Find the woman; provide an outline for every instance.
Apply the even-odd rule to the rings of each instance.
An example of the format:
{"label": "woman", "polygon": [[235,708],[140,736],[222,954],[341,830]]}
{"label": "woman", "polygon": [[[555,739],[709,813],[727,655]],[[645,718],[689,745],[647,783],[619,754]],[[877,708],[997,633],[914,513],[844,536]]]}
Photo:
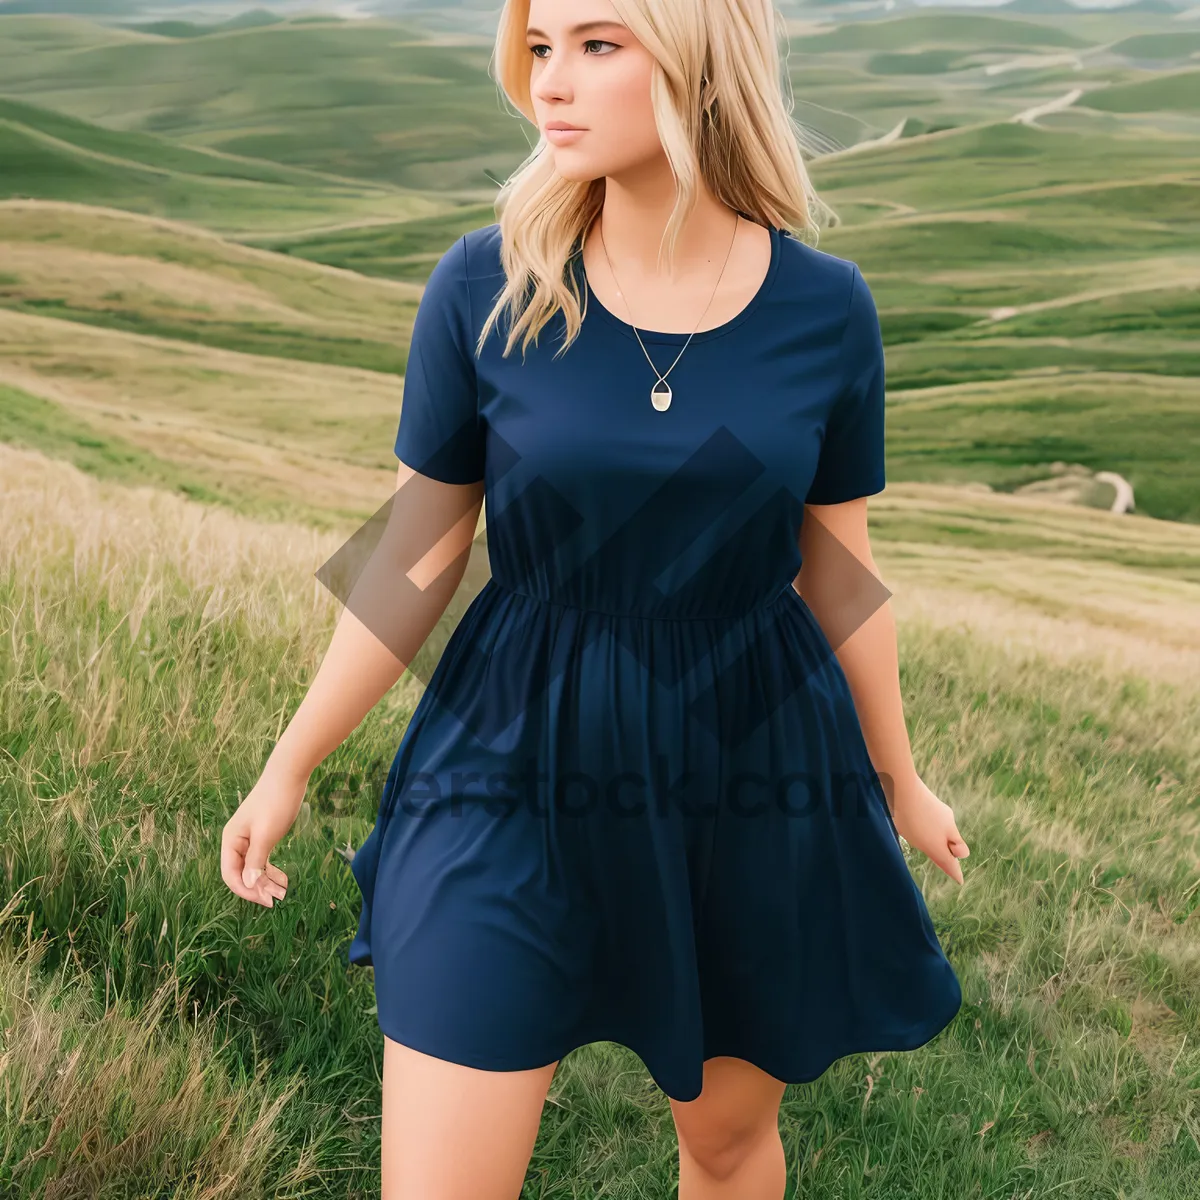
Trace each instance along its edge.
{"label": "woman", "polygon": [[[965,847],[950,810],[916,776],[901,710],[894,626],[866,537],[866,497],[883,490],[884,363],[875,304],[858,268],[788,233],[812,230],[811,193],[781,89],[774,7],[766,0],[509,0],[502,12],[495,56],[503,89],[544,137],[498,198],[499,222],[459,238],[432,270],[415,323],[396,446],[401,472],[385,538],[359,581],[349,604],[318,675],[257,785],[226,827],[222,874],[236,894],[270,906],[288,882],[266,857],[296,816],[308,776],[401,674],[459,586],[485,495],[491,576],[460,619],[401,741],[371,833],[352,862],[364,903],[349,960],[372,966],[385,1047],[382,1146],[384,1199],[518,1196],[556,1063],[576,1045],[609,1039],[634,1049],[670,1100],[679,1136],[681,1199],[782,1197],[786,1172],[776,1118],[785,1083],[811,1080],[846,1053],[916,1048],[948,1024],[962,995],[904,859],[899,834],[961,884]],[[664,232],[677,238],[668,267],[656,260]],[[537,345],[546,325],[558,346]]]}

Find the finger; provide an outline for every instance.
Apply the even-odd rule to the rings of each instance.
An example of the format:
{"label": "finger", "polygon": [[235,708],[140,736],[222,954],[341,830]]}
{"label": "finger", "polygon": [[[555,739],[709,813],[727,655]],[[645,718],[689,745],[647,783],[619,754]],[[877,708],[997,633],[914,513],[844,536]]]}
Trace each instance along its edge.
{"label": "finger", "polygon": [[223,832],[221,850],[221,871],[222,879],[235,894],[244,899],[258,901],[257,892],[243,882],[243,871],[245,863],[245,852],[249,842],[248,834],[227,827]]}
{"label": "finger", "polygon": [[951,878],[961,885],[963,881],[961,867],[957,859],[949,851],[949,846],[946,851],[937,855],[930,856],[938,867]]}
{"label": "finger", "polygon": [[958,828],[951,816],[948,840],[952,852],[958,857],[966,857],[969,853],[969,849]]}
{"label": "finger", "polygon": [[253,828],[250,832],[249,843],[245,853],[242,874],[242,882],[248,888],[253,888],[266,873],[269,848],[261,836],[255,836]]}
{"label": "finger", "polygon": [[[253,886],[250,890],[252,899],[266,907],[271,907],[275,898],[274,891],[280,887],[271,880],[265,871],[257,877]],[[282,894],[277,897],[282,900]]]}
{"label": "finger", "polygon": [[288,882],[288,877],[281,869],[268,861],[266,868],[266,875],[286,889]]}
{"label": "finger", "polygon": [[285,898],[286,891],[281,885],[269,880],[264,876],[260,881],[260,887],[265,894],[276,899],[281,900]]}

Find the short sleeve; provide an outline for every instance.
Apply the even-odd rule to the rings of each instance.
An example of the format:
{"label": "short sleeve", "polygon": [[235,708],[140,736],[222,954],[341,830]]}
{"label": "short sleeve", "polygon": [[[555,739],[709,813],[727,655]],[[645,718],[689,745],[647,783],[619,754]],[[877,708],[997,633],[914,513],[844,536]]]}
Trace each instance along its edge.
{"label": "short sleeve", "polygon": [[465,238],[465,234],[442,255],[427,280],[415,317],[404,378],[400,418],[395,444],[396,457],[420,473],[447,483],[472,483],[484,478],[484,435],[479,415]]}
{"label": "short sleeve", "polygon": [[804,502],[811,504],[834,504],[881,492],[885,485],[885,375],[884,352],[876,304],[859,268],[854,264],[847,320],[843,333],[840,358],[842,386],[830,413],[820,451],[817,469]]}

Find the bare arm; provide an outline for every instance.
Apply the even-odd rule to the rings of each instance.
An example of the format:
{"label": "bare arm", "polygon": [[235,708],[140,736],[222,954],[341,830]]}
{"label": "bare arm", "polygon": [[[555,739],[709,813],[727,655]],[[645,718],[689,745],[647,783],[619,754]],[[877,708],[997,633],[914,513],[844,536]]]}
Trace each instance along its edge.
{"label": "bare arm", "polygon": [[867,497],[838,504],[808,507],[811,518],[803,522],[800,543],[803,565],[793,584],[826,632],[850,686],[872,763],[882,778],[898,783],[916,774],[905,720],[899,678],[896,627],[890,603],[879,604],[880,596],[862,568],[881,581],[879,569],[873,557],[867,528]]}
{"label": "bare arm", "polygon": [[899,678],[896,623],[869,543],[866,496],[836,504],[808,507],[799,538],[803,564],[793,584],[826,634],[849,685],[871,761],[883,784],[896,826],[904,839],[927,855],[960,885],[964,881],[957,859],[970,853],[957,829],[951,809],[930,792],[916,771],[905,720]]}
{"label": "bare arm", "polygon": [[363,569],[337,625],[328,650],[302,702],[268,760],[267,769],[306,781],[314,769],[356,729],[366,715],[396,682],[442,616],[463,577],[484,494],[484,483],[448,484],[418,474],[402,462],[391,514],[377,549]]}
{"label": "bare arm", "polygon": [[391,508],[380,539],[355,582],[318,671],[256,783],[222,831],[221,876],[234,893],[270,908],[286,889],[287,876],[268,861],[269,852],[296,820],[311,772],[355,730],[372,707],[394,685],[441,618],[462,579],[477,526],[485,483],[450,484],[418,474],[401,462]]}

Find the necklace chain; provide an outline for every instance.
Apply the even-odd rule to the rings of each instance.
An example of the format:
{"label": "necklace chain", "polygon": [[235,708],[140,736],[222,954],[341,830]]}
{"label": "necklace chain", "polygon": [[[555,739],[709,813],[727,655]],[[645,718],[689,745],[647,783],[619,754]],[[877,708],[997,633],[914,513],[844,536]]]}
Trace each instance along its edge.
{"label": "necklace chain", "polygon": [[[741,218],[740,213],[735,215],[734,235],[729,245],[724,263],[709,300],[676,358],[666,372],[660,373],[649,355],[633,320],[633,315],[615,274],[603,239],[602,220],[598,228],[602,249],[618,291],[629,314],[631,327],[644,355],[657,376],[657,381],[651,391],[651,401],[656,410],[663,411],[670,405],[673,393],[666,379],[680,359],[698,329],[700,324],[711,305],[725,271],[740,224]],[[660,383],[666,391],[658,391]]]}

